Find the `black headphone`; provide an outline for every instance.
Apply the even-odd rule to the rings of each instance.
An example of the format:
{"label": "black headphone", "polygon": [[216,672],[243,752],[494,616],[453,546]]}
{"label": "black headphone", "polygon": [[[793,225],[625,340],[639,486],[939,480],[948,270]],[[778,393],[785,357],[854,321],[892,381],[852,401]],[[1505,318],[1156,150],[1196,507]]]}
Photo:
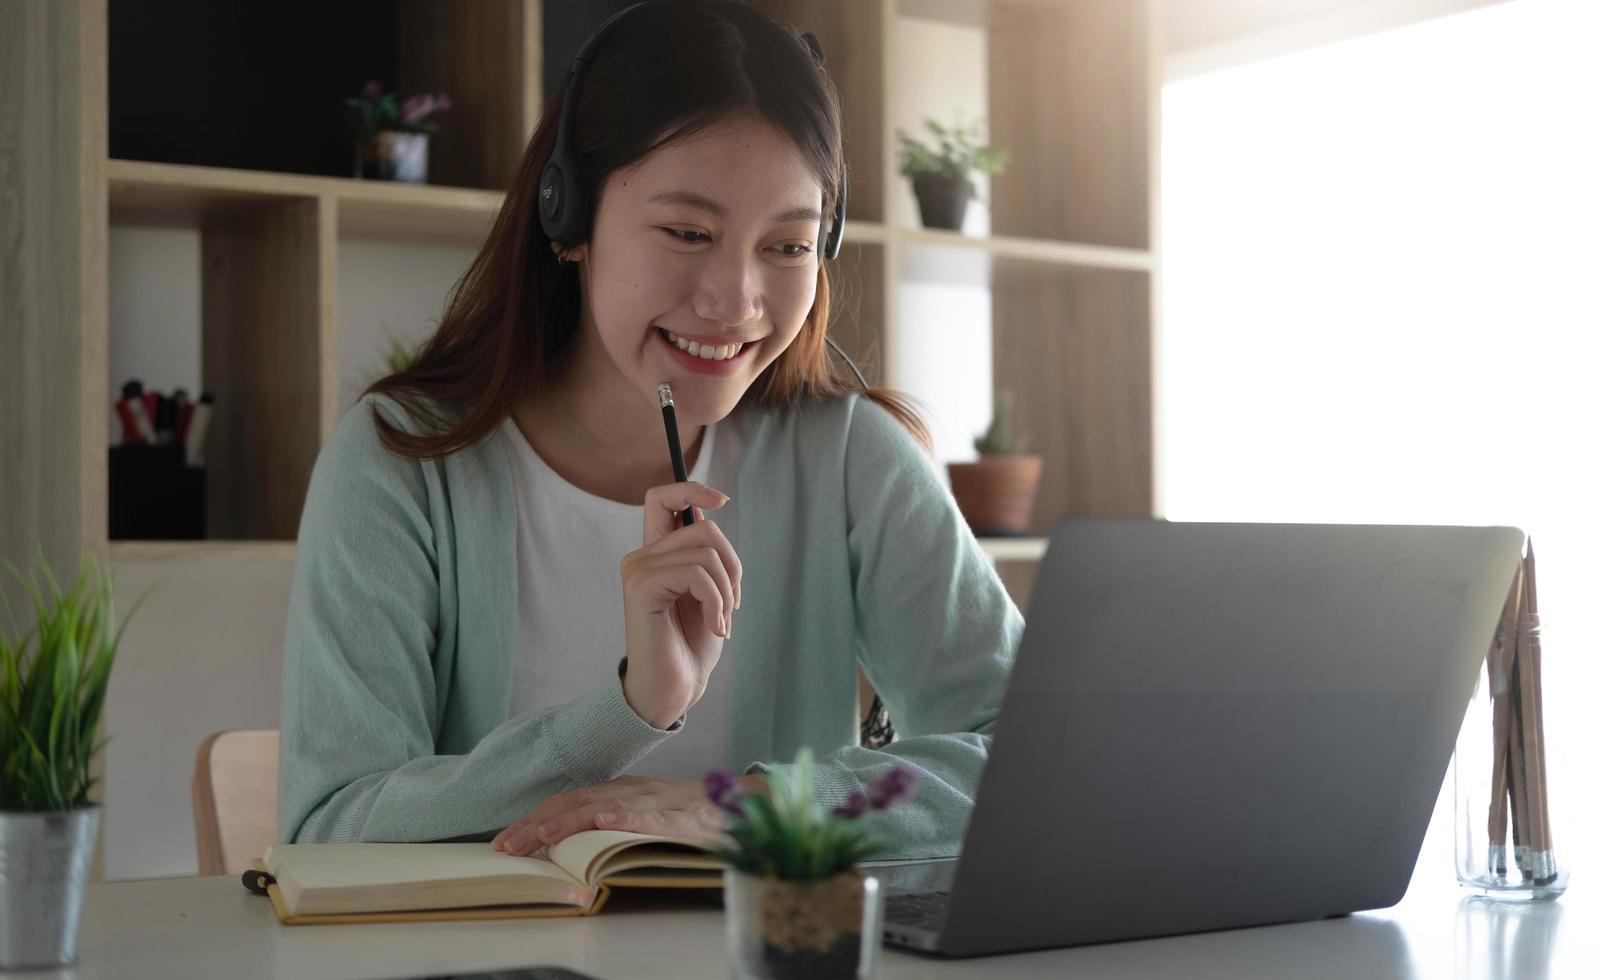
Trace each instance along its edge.
{"label": "black headphone", "polygon": [[[620,19],[640,7],[665,0],[643,0],[613,14],[596,29],[585,42],[571,64],[553,151],[541,174],[538,203],[542,229],[551,240],[567,245],[588,240],[590,203],[574,150],[574,107],[593,54],[602,39]],[[820,254],[826,259],[836,259],[840,251],[847,205],[848,168],[845,163],[831,226]],[[817,66],[824,65],[825,56],[819,41],[813,33],[806,32],[801,37]],[[870,386],[853,361],[827,336],[825,340],[828,346],[846,361],[864,389]]]}
{"label": "black headphone", "polygon": [[[603,38],[620,19],[652,0],[644,0],[613,14],[594,31],[574,58],[570,69],[553,151],[542,172],[538,198],[542,228],[551,240],[567,245],[588,240],[590,201],[580,178],[581,171],[575,158],[573,130],[575,103],[594,52]],[[836,259],[841,246],[847,202],[847,168],[845,164],[832,224],[822,250],[824,258]],[[806,32],[802,37],[809,54],[818,66],[824,65],[825,55],[815,34]]]}

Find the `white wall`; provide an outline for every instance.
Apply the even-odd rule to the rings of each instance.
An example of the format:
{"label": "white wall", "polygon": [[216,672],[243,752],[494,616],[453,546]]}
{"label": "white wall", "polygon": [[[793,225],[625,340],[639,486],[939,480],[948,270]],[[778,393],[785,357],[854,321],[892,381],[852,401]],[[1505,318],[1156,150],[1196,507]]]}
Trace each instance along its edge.
{"label": "white wall", "polygon": [[109,312],[109,380],[112,390],[108,421],[110,437],[114,442],[121,439],[122,425],[113,405],[125,381],[140,379],[147,389],[169,394],[176,388],[185,388],[192,399],[200,394],[200,236],[197,230],[111,226],[108,270],[111,301]]}
{"label": "white wall", "polygon": [[473,258],[475,249],[452,246],[398,245],[364,241],[341,242],[338,259],[338,294],[340,410],[351,406],[362,388],[384,372],[384,355],[388,346],[385,330],[412,347],[436,330],[446,298]]}
{"label": "white wall", "polygon": [[148,597],[129,620],[111,676],[105,712],[106,735],[104,800],[105,876],[109,880],[196,874],[197,866],[189,791],[197,747],[207,734],[222,729],[277,728],[282,642],[292,563],[285,561],[118,562],[114,564],[119,616],[150,589]]}
{"label": "white wall", "polygon": [[1162,11],[1165,30],[1166,80],[1172,81],[1422,22],[1497,3],[1506,0],[1165,0]]}

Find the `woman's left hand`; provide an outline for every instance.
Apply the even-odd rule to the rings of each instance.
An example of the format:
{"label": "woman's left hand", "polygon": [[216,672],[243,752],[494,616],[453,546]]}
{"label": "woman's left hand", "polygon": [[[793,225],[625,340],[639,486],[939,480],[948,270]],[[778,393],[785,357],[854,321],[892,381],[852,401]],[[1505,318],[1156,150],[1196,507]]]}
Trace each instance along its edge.
{"label": "woman's left hand", "polygon": [[[728,842],[722,831],[723,812],[708,800],[703,782],[695,780],[646,778],[623,775],[610,781],[563,792],[550,797],[524,817],[510,824],[492,840],[494,849],[524,856],[577,832],[590,829],[619,830],[684,838],[711,844]],[[757,773],[740,777],[739,786],[744,792],[757,789],[765,784]]]}

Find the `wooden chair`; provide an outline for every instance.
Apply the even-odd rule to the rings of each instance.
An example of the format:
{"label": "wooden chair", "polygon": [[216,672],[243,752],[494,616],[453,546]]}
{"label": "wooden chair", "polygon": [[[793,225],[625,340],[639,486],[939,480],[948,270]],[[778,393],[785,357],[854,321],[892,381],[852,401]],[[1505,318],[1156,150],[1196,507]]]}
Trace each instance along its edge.
{"label": "wooden chair", "polygon": [[199,745],[191,791],[199,875],[242,874],[277,838],[277,798],[278,730],[226,730],[211,734]]}

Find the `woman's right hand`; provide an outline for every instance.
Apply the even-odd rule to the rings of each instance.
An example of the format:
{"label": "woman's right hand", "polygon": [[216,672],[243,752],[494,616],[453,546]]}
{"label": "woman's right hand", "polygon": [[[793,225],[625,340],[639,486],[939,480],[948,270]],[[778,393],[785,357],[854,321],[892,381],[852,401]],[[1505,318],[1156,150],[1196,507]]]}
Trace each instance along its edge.
{"label": "woman's right hand", "polygon": [[[720,508],[731,497],[697,482],[679,482],[651,488],[645,494],[644,547],[625,555],[621,564],[626,631],[627,672],[623,678],[624,692],[634,711],[656,728],[667,728],[700,699],[730,631],[733,611],[741,602],[741,562],[716,523],[705,519],[699,507]],[[678,512],[694,505],[695,524],[678,527]]]}

